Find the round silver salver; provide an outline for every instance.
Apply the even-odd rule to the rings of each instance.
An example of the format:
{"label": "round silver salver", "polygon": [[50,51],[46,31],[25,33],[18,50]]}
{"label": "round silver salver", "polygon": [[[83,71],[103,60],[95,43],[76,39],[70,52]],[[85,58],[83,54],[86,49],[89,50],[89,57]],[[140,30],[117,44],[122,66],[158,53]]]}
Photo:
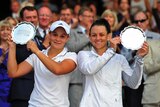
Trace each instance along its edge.
{"label": "round silver salver", "polygon": [[128,49],[135,50],[137,50],[141,48],[144,42],[145,40],[146,42],[146,37],[144,31],[140,28],[136,26],[132,26],[134,25],[126,27],[125,26],[124,30],[121,31],[120,36],[121,42],[124,47]]}
{"label": "round silver salver", "polygon": [[23,21],[23,22],[18,23],[12,30],[12,37],[13,41],[17,44],[22,44],[20,45],[26,44],[29,40],[33,39],[36,33],[36,29],[34,25],[30,22]]}

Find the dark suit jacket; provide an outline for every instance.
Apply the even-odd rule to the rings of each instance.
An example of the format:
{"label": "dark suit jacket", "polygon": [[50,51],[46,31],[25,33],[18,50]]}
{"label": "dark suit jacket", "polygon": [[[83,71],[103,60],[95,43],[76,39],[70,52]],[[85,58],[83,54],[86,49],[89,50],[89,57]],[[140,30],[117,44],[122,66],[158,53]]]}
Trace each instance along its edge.
{"label": "dark suit jacket", "polygon": [[[18,78],[14,78],[12,81],[10,92],[10,101],[19,99],[24,100],[29,100],[31,92],[32,92],[34,84],[34,73],[33,71],[28,74]],[[26,45],[16,45],[16,55],[17,63],[20,63],[26,59],[31,53],[31,52],[27,50]]]}
{"label": "dark suit jacket", "polygon": [[[34,86],[34,71],[31,71],[30,73],[18,78],[14,78],[12,81],[12,82],[10,90],[10,96],[9,100],[12,102],[14,100],[27,100],[27,102],[30,98],[30,96]],[[16,47],[16,59],[18,64],[25,60],[28,56],[32,54],[32,52],[27,50],[27,49],[26,45],[21,45],[17,44]],[[37,40],[34,40],[37,44],[40,50],[44,49],[42,44],[42,40],[40,40],[44,38],[38,38],[40,37],[39,34],[38,30],[37,29],[36,35],[34,39],[37,38]]]}

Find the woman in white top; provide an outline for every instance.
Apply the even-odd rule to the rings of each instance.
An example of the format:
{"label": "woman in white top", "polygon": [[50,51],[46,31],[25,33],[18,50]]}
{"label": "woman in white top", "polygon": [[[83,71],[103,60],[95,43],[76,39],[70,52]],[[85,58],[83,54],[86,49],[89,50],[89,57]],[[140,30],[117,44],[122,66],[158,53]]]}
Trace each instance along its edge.
{"label": "woman in white top", "polygon": [[109,25],[109,23],[104,19],[99,19],[93,23],[90,29],[89,37],[90,41],[93,46],[92,50],[90,51],[80,51],[77,58],[78,60],[78,66],[80,70],[85,76],[86,78],[85,87],[82,99],[80,105],[80,107],[122,107],[122,78],[125,83],[128,86],[135,89],[136,88],[140,85],[142,76],[143,68],[143,64],[142,57],[144,57],[148,52],[148,44],[145,42],[142,47],[142,48],[138,50],[137,54],[133,68],[130,67],[127,61],[124,56],[123,56],[114,52],[115,48],[116,50],[117,44],[121,41],[119,40],[121,39],[117,38],[110,39],[111,46],[112,48],[107,47],[106,43],[111,32]]}
{"label": "woman in white top", "polygon": [[33,54],[29,56],[26,60],[19,64],[17,64],[16,57],[15,59],[16,53],[15,43],[11,41],[11,37],[9,39],[10,41],[8,41],[9,45],[8,68],[8,73],[10,77],[15,78],[21,76],[28,73],[33,69],[34,69],[35,78],[34,76],[35,81],[34,88],[31,95],[29,102],[29,107],[69,107],[68,94],[68,89],[70,73],[71,72],[76,68],[76,60],[77,58],[76,53],[70,52],[68,52],[67,47],[66,49],[65,45],[69,38],[70,28],[65,22],[61,21],[57,21],[53,23],[52,24],[50,28],[50,46],[48,49],[41,51],[38,48],[36,44],[32,41],[27,42],[27,48],[33,52]]}

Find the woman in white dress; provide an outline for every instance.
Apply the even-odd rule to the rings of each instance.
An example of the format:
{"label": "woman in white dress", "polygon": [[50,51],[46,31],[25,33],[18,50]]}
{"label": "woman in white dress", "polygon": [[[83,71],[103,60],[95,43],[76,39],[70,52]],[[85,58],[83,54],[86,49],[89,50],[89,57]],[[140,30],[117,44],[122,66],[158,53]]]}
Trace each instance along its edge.
{"label": "woman in white dress", "polygon": [[8,73],[10,77],[15,78],[21,76],[28,73],[33,69],[34,69],[34,73],[35,77],[34,76],[35,81],[34,88],[30,97],[29,103],[29,107],[69,107],[68,94],[68,88],[70,77],[70,72],[72,72],[76,67],[77,60],[76,62],[77,57],[76,53],[70,52],[68,52],[67,47],[66,49],[65,45],[69,38],[70,28],[68,24],[67,24],[63,21],[57,21],[53,23],[52,24],[50,28],[50,46],[47,50],[40,51],[34,41],[28,41],[27,44],[27,48],[33,52],[33,54],[29,56],[26,60],[19,64],[17,64],[16,57],[16,52],[15,43],[11,41],[11,36],[8,41],[9,45],[8,68]]}

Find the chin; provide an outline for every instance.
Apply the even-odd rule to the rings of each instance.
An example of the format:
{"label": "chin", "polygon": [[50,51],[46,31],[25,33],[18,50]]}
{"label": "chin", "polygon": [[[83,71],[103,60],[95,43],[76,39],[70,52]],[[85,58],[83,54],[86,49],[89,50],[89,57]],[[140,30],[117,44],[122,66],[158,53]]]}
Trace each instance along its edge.
{"label": "chin", "polygon": [[97,49],[101,49],[103,47],[96,46],[95,48]]}

